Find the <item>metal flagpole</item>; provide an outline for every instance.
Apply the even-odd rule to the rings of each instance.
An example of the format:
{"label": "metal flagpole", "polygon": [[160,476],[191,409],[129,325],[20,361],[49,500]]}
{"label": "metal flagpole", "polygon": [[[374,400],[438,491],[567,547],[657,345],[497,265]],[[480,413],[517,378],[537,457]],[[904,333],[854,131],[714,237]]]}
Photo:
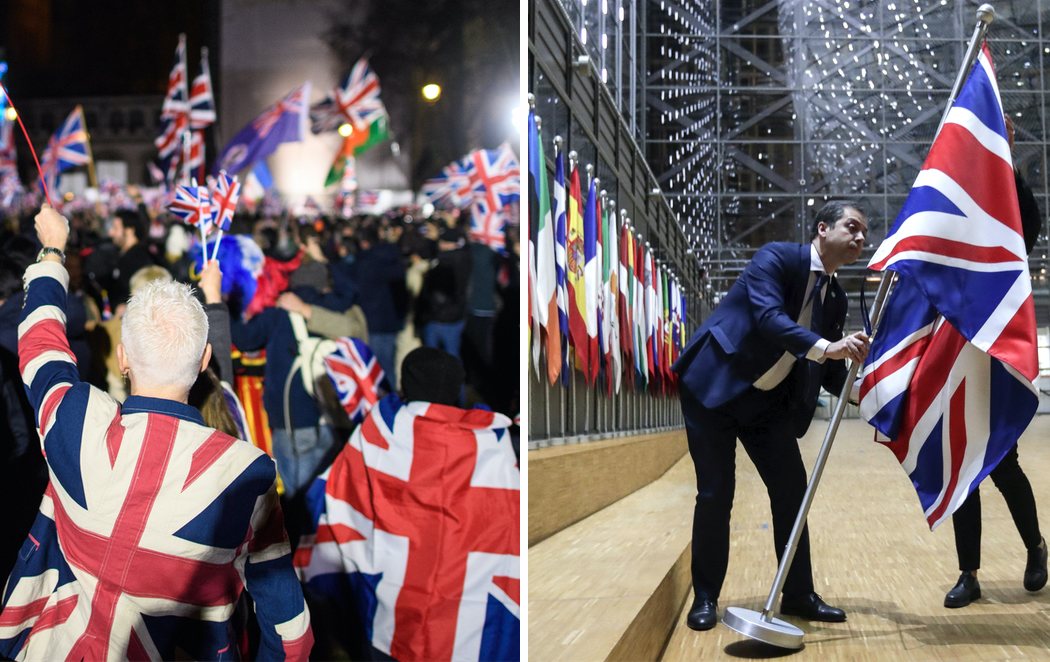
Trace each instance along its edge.
{"label": "metal flagpole", "polygon": [[[818,453],[807,488],[768,597],[761,613],[738,607],[728,607],[722,622],[731,629],[745,636],[780,648],[797,649],[802,647],[804,632],[799,628],[773,616],[778,597],[786,580],[787,572],[793,561],[806,519],[841,420],[847,406],[851,389],[861,366],[853,362],[841,392],[822,445]],[[937,131],[938,134],[962,86],[990,24],[995,18],[994,8],[989,4],[982,4],[976,12],[977,23]],[[872,307],[871,320],[872,336],[876,333],[896,272],[884,271]]]}

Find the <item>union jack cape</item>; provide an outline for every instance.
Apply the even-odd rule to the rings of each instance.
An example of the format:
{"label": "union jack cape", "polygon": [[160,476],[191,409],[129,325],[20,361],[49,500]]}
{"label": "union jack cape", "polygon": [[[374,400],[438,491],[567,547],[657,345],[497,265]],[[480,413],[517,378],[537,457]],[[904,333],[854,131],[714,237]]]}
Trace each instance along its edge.
{"label": "union jack cape", "polygon": [[890,440],[886,444],[910,475],[931,530],[951,515],[1017,441],[1035,414],[1038,400],[1034,382],[1038,372],[1033,299],[1010,153],[999,93],[989,52],[984,46],[957,98],[889,235],[872,258],[870,269],[897,271],[898,281],[890,296],[863,371],[860,391],[862,415]]}
{"label": "union jack cape", "polygon": [[32,404],[51,478],[37,518],[4,588],[0,624],[0,655],[16,659],[213,659],[237,657],[232,619],[239,597],[246,588],[253,598],[261,633],[259,658],[306,660],[313,642],[308,611],[294,572],[277,494],[275,463],[259,449],[205,426],[197,410],[181,402],[131,395],[122,406],[105,393],[81,381],[64,331],[68,273],[56,262],[40,262],[26,270],[27,292],[19,330],[20,370]]}
{"label": "union jack cape", "polygon": [[507,429],[512,422],[504,416],[483,410],[466,410],[423,402],[403,403],[391,394],[375,405],[329,469],[317,479],[306,495],[316,528],[301,540],[294,562],[308,589],[332,602],[353,605],[374,648],[400,660],[510,660],[519,659],[520,593],[519,475]]}

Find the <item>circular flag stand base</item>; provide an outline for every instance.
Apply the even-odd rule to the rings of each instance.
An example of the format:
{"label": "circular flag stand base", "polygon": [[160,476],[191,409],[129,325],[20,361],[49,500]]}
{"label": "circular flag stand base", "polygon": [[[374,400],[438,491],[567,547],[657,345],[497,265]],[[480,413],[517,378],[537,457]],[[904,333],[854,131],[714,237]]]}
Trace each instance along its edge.
{"label": "circular flag stand base", "polygon": [[787,649],[800,649],[803,644],[804,632],[799,628],[783,620],[773,617],[767,620],[760,612],[738,607],[728,607],[722,620],[724,625],[744,636],[774,646]]}

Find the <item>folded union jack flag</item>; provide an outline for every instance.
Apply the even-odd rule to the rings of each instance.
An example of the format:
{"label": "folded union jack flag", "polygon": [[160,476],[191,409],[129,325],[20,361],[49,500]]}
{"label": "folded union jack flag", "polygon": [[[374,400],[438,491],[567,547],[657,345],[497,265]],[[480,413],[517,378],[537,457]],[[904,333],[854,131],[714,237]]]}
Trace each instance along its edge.
{"label": "folded union jack flag", "polygon": [[886,443],[912,479],[931,530],[951,515],[1011,448],[1033,418],[1038,402],[1034,381],[1038,373],[1034,307],[1011,158],[1000,98],[989,52],[985,46],[957,98],[892,229],[872,259],[870,269],[897,271],[899,280],[890,297],[862,373],[861,414],[889,439]]}
{"label": "folded union jack flag", "polygon": [[354,422],[361,422],[368,411],[380,398],[380,385],[384,382],[385,374],[368,345],[360,339],[344,337],[336,340],[338,350],[324,359],[326,371],[334,385],[342,406]]}
{"label": "folded union jack flag", "polygon": [[373,407],[330,468],[311,486],[307,496],[313,527],[301,540],[293,562],[307,586],[332,604],[349,605],[347,612],[361,615],[345,622],[349,633],[359,619],[374,648],[398,660],[519,660],[520,604],[519,474],[508,431],[511,421],[504,415],[416,401],[404,404],[392,394]]}

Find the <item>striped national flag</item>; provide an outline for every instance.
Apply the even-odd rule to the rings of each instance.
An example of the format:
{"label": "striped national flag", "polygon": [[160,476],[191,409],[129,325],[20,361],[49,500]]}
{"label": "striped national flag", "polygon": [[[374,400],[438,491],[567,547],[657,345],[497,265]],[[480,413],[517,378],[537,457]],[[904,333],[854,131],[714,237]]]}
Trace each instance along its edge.
{"label": "striped national flag", "polygon": [[875,270],[895,270],[899,275],[862,373],[861,412],[882,434],[914,484],[931,530],[950,516],[1007,453],[1031,421],[1038,403],[1034,382],[1038,372],[1034,307],[1010,153],[1000,98],[989,51],[985,45],[960,92],[893,227],[868,266]]}
{"label": "striped national flag", "polygon": [[534,111],[529,111],[529,157],[530,231],[536,232],[534,252],[530,250],[535,272],[536,317],[544,332],[547,361],[547,378],[552,385],[557,381],[561,368],[561,334],[558,315],[554,228],[547,183],[547,167],[542,145],[542,135]]}
{"label": "striped national flag", "polygon": [[561,367],[560,372],[563,385],[568,385],[569,372],[567,363],[569,324],[568,308],[569,302],[566,265],[567,257],[567,209],[564,164],[564,153],[556,146],[555,163],[555,173],[552,197],[554,206],[552,210],[554,221],[555,261],[557,296],[556,294],[561,353]]}

